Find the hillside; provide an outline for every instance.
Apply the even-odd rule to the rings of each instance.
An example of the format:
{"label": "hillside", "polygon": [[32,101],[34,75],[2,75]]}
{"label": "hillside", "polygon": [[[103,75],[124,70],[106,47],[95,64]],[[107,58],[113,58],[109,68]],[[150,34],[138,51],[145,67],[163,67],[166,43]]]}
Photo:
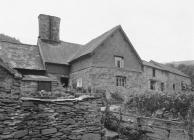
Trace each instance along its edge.
{"label": "hillside", "polygon": [[9,36],[4,34],[0,34],[0,41],[6,41],[16,43],[21,43],[20,40],[16,39],[17,38],[11,37]]}
{"label": "hillside", "polygon": [[194,60],[190,60],[186,61],[180,61],[168,63],[165,64],[167,65],[178,69],[184,73],[190,76],[192,80],[192,85],[194,88]]}
{"label": "hillside", "polygon": [[177,61],[166,63],[169,64],[174,64],[172,65],[177,66],[181,64],[188,65],[194,65],[194,60],[188,60],[186,61]]}

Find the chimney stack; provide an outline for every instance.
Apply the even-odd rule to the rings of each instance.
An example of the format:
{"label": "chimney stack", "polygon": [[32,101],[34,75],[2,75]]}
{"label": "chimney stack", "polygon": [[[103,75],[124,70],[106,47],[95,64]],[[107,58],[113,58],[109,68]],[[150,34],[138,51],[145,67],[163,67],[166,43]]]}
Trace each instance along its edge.
{"label": "chimney stack", "polygon": [[38,16],[39,22],[39,37],[40,39],[49,41],[58,42],[60,41],[59,34],[60,22],[60,18],[53,16],[41,14]]}

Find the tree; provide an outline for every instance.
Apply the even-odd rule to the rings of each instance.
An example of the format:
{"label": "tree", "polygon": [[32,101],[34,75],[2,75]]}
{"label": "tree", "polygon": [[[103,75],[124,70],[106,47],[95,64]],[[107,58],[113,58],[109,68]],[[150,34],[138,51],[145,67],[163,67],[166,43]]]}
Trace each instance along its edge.
{"label": "tree", "polygon": [[0,41],[6,41],[16,43],[21,43],[20,40],[16,39],[15,37],[11,37],[7,35],[3,34],[0,34]]}
{"label": "tree", "polygon": [[194,65],[187,65],[181,64],[177,66],[178,69],[184,73],[190,76],[192,80],[192,85],[194,88]]}

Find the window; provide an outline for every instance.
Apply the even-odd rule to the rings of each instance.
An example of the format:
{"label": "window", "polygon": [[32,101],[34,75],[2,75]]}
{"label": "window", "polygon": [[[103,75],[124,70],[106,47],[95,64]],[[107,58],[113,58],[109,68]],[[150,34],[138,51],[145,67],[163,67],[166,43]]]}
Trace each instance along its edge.
{"label": "window", "polygon": [[39,81],[38,84],[38,91],[44,90],[47,91],[51,91],[51,82],[49,81]]}
{"label": "window", "polygon": [[173,84],[173,90],[175,90],[175,84]]}
{"label": "window", "polygon": [[182,80],[181,85],[181,90],[186,90],[186,85]]}
{"label": "window", "polygon": [[161,91],[164,91],[164,83],[162,81],[161,86]]}
{"label": "window", "polygon": [[156,70],[153,68],[152,71],[152,76],[155,77]]}
{"label": "window", "polygon": [[126,77],[122,76],[116,76],[116,86],[120,86],[125,87],[126,85]]}
{"label": "window", "polygon": [[77,79],[77,86],[78,88],[82,87],[82,78],[78,78],[80,79]]}
{"label": "window", "polygon": [[115,56],[115,66],[119,68],[124,68],[124,58],[119,56]]}
{"label": "window", "polygon": [[152,90],[156,90],[156,81],[152,80],[150,80],[150,89]]}

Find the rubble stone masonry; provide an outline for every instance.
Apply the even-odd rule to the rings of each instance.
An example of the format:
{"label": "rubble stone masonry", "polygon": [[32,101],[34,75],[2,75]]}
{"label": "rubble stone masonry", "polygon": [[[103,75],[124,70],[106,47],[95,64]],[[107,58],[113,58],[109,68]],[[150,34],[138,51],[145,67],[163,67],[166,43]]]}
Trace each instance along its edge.
{"label": "rubble stone masonry", "polygon": [[92,137],[96,140],[100,140],[103,127],[101,120],[102,115],[99,109],[102,105],[102,101],[99,97],[90,98],[83,100],[79,101],[75,100],[59,102],[55,102],[38,100],[26,100],[20,98],[16,98],[6,97],[0,96],[0,139],[19,140],[49,140],[47,139],[54,140],[58,140],[62,139],[69,140],[86,140],[90,137]]}

